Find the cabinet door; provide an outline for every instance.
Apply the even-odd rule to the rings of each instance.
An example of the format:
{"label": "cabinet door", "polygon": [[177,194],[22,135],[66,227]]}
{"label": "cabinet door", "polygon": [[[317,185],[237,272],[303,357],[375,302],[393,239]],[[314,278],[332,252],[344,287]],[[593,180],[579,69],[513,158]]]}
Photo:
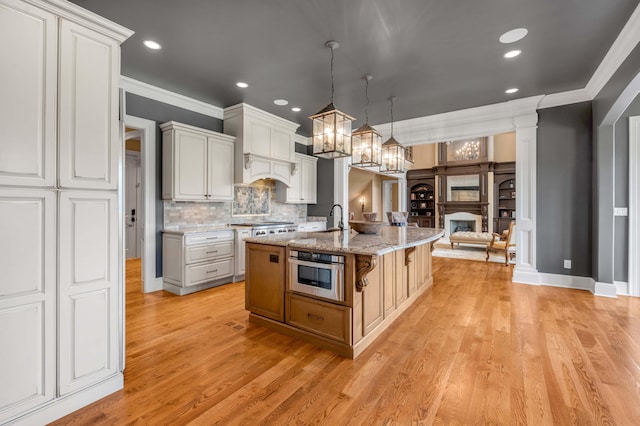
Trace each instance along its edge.
{"label": "cabinet door", "polygon": [[302,165],[302,171],[301,175],[302,179],[301,189],[301,198],[305,204],[317,204],[317,159],[304,156],[301,161]]}
{"label": "cabinet door", "polygon": [[234,187],[233,183],[234,177],[234,144],[224,141],[219,141],[213,138],[209,138],[208,153],[208,192],[210,201],[232,201],[234,197]]}
{"label": "cabinet door", "polygon": [[259,315],[279,321],[284,323],[284,309],[286,260],[284,247],[269,246],[258,244],[247,244],[246,250],[247,262],[245,294],[245,305],[246,309]]}
{"label": "cabinet door", "polygon": [[247,126],[248,128],[248,136],[244,141],[244,152],[249,152],[255,154],[261,155],[266,157],[270,157],[271,149],[271,129],[267,124],[256,120],[248,120]]}
{"label": "cabinet door", "polygon": [[235,266],[236,270],[235,274],[239,276],[245,274],[246,249],[244,239],[251,237],[251,231],[247,230],[236,230],[236,259]]}
{"label": "cabinet door", "polygon": [[59,392],[63,396],[118,372],[118,259],[117,194],[112,192],[61,191],[59,205],[59,270]]}
{"label": "cabinet door", "polygon": [[60,32],[59,134],[59,185],[65,188],[118,189],[118,164],[121,150],[119,132],[118,109],[118,87],[120,71],[120,50],[117,42],[84,27],[67,21],[61,21]]}
{"label": "cabinet door", "polygon": [[407,268],[405,265],[405,250],[397,250],[394,252],[395,260],[395,272],[396,298],[396,307],[400,306],[403,302],[407,300],[409,295],[408,292],[408,279]]}
{"label": "cabinet door", "polygon": [[52,399],[55,393],[55,355],[56,257],[55,196],[54,191],[0,190],[0,270],[2,274],[0,287],[0,385],[0,422]]}
{"label": "cabinet door", "polygon": [[207,200],[207,173],[208,157],[207,155],[208,139],[206,135],[179,130],[175,130],[173,134],[174,166],[174,190],[173,199],[178,200]]}
{"label": "cabinet door", "polygon": [[57,24],[55,16],[20,1],[12,0],[1,0],[0,5],[0,56],[4,62],[0,69],[0,92],[2,99],[0,103],[0,127],[2,134],[0,142],[0,184],[54,187],[55,181],[56,102],[57,76]]}

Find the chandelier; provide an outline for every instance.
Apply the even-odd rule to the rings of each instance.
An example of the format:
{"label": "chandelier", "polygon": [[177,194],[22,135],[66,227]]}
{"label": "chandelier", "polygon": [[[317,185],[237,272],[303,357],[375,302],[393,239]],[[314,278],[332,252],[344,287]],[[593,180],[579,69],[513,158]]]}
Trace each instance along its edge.
{"label": "chandelier", "polygon": [[381,143],[382,135],[368,124],[368,107],[369,103],[368,90],[369,82],[372,78],[371,74],[367,74],[362,77],[365,81],[365,95],[366,99],[365,110],[365,123],[352,133],[352,138],[353,152],[352,165],[362,167],[375,167],[381,165],[380,156],[381,158]]}
{"label": "chandelier", "polygon": [[381,173],[403,173],[405,170],[405,149],[393,136],[393,126],[394,122],[393,115],[393,105],[396,98],[391,96],[389,100],[391,104],[391,136],[382,146],[382,163],[380,169]]}
{"label": "chandelier", "polygon": [[331,102],[324,108],[316,114],[309,117],[312,121],[313,155],[320,157],[331,159],[351,156],[352,152],[352,137],[351,126],[354,118],[338,110],[334,104],[334,77],[333,72],[334,52],[339,46],[338,42],[334,41],[327,41],[324,46],[331,50]]}

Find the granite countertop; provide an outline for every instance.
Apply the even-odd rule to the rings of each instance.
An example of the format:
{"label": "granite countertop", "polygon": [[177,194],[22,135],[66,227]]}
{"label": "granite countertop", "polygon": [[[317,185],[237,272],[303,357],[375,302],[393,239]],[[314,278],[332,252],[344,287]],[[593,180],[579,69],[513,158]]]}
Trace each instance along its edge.
{"label": "granite countertop", "polygon": [[444,230],[429,228],[421,228],[385,226],[379,234],[359,234],[354,231],[318,232],[279,234],[244,239],[248,242],[257,243],[303,249],[320,250],[332,252],[371,255],[382,255],[396,250],[432,242],[444,236]]}

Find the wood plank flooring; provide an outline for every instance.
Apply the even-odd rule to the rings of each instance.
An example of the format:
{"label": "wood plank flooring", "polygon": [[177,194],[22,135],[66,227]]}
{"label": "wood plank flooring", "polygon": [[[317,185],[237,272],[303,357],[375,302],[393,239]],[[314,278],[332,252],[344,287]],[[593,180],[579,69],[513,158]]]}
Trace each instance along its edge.
{"label": "wood plank flooring", "polygon": [[511,284],[511,267],[491,263],[434,258],[434,286],[356,360],[349,360],[313,346],[248,323],[248,314],[244,309],[244,283],[236,283],[181,297],[164,292],[140,294],[139,261],[128,261],[126,308],[126,364],[124,389],[54,423],[62,425],[110,425],[133,424],[164,425],[291,424],[360,425],[460,424],[535,425],[640,424],[640,299],[625,297],[614,299],[596,297],[585,291]]}

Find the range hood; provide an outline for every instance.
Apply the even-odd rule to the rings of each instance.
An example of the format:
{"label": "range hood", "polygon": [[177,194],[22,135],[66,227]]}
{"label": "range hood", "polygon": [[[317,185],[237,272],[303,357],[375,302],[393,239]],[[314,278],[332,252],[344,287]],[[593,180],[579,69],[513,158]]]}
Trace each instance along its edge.
{"label": "range hood", "polygon": [[248,184],[260,179],[272,179],[280,181],[289,187],[291,183],[291,177],[296,171],[296,165],[294,156],[295,146],[295,132],[300,125],[246,104],[242,103],[224,109],[223,122],[224,133],[235,136],[235,183]]}

